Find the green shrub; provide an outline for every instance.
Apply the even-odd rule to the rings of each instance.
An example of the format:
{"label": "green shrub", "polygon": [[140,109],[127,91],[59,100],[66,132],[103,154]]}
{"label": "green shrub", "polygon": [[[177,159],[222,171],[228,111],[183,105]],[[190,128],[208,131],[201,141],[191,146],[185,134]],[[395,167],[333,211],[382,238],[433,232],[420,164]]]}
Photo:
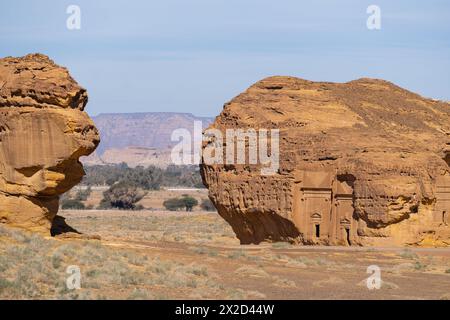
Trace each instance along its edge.
{"label": "green shrub", "polygon": [[82,210],[86,209],[85,208],[85,206],[81,201],[73,199],[66,199],[61,201],[61,205],[62,209]]}
{"label": "green shrub", "polygon": [[414,269],[420,271],[418,270],[422,270],[426,269],[427,265],[426,265],[419,261],[416,261],[414,265]]}
{"label": "green shrub", "polygon": [[417,259],[418,257],[416,253],[415,253],[411,250],[407,248],[403,250],[399,253],[400,257],[404,258],[405,259]]}
{"label": "green shrub", "polygon": [[194,198],[188,195],[184,195],[180,198],[171,198],[164,201],[163,204],[166,209],[170,211],[176,211],[180,210],[184,208],[187,211],[192,211],[193,207],[197,206],[198,205],[198,201]]}
{"label": "green shrub", "polygon": [[184,202],[179,198],[171,198],[164,201],[163,204],[166,209],[170,211],[177,211],[183,209],[185,206]]}

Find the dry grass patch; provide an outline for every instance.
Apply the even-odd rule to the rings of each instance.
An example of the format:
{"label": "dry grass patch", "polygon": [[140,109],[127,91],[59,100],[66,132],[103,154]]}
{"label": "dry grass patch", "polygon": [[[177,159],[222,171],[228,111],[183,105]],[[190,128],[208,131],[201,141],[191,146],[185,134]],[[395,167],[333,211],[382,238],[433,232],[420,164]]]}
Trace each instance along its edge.
{"label": "dry grass patch", "polygon": [[[66,242],[43,238],[39,236],[10,230],[0,227],[0,235],[4,241],[0,241],[0,268],[2,272],[0,276],[0,298],[8,299],[137,299],[180,298],[198,291],[211,297],[223,296],[225,288],[218,282],[219,278],[210,272],[206,266],[195,263],[186,264],[175,260],[151,257],[140,251],[129,249],[105,247],[98,241],[76,241]],[[79,266],[81,273],[81,290],[72,291],[67,289],[66,284],[67,275],[66,270],[69,265]]]}

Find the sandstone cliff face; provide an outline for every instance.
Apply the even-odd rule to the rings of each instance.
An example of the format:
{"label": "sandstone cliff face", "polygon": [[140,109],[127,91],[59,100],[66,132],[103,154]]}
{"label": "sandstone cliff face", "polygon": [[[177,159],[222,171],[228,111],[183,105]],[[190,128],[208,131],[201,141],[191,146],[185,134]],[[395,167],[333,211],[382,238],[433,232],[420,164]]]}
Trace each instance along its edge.
{"label": "sandstone cliff face", "polygon": [[81,164],[78,160],[80,156],[88,155],[94,151],[99,142],[98,132],[89,116],[83,111],[88,99],[86,90],[80,87],[71,77],[66,69],[57,65],[45,55],[33,54],[18,58],[8,58],[0,59],[0,223],[48,234],[58,209],[59,196],[81,181],[84,172]]}
{"label": "sandstone cliff face", "polygon": [[210,197],[217,207],[220,215],[229,222],[242,243],[259,243],[263,241],[284,241],[307,244],[342,245],[398,245],[449,246],[450,240],[450,104],[427,99],[382,80],[362,79],[345,83],[330,83],[314,82],[288,77],[271,77],[257,83],[225,105],[223,110],[211,127],[225,133],[225,129],[250,128],[280,129],[280,158],[278,173],[268,176],[261,176],[261,164],[252,165],[247,163],[243,165],[202,164],[201,169],[205,185],[209,188]]}

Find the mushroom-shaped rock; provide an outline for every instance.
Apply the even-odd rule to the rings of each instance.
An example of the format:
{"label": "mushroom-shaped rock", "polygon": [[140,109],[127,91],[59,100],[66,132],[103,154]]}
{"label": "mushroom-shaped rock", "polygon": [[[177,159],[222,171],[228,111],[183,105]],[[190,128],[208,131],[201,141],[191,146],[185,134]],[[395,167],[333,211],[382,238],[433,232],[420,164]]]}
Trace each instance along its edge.
{"label": "mushroom-shaped rock", "polygon": [[49,235],[53,219],[57,214],[59,203],[59,196],[81,181],[85,172],[78,158],[93,153],[99,142],[99,136],[93,122],[84,110],[88,99],[86,90],[79,86],[66,69],[57,65],[44,54],[31,54],[20,58],[7,57],[0,60],[0,223]]}

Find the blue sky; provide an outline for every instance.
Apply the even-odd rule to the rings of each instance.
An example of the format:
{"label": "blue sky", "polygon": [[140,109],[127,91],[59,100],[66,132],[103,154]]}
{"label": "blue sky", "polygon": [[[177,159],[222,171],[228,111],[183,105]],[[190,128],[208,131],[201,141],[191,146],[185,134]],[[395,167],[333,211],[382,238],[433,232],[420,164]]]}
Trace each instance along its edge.
{"label": "blue sky", "polygon": [[[421,1],[337,0],[176,0],[140,1],[70,0],[10,1],[0,0],[0,56],[19,56],[33,52],[45,53],[58,63],[68,67],[75,79],[89,91],[90,100],[87,110],[91,115],[110,112],[135,112],[158,111],[190,112],[197,115],[214,116],[221,111],[223,104],[260,79],[273,75],[291,75],[311,80],[344,82],[362,77],[382,78],[428,97],[450,100],[450,1],[440,0]],[[67,30],[66,25],[66,9],[71,3],[81,7],[81,30]],[[381,8],[381,30],[367,30],[367,7],[373,3]]]}

